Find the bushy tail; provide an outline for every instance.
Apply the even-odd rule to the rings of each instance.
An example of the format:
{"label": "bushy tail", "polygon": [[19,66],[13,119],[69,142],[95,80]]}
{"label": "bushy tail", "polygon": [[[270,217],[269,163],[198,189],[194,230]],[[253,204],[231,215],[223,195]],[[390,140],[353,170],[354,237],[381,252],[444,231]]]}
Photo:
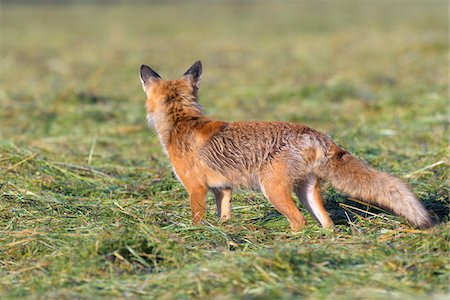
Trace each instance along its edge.
{"label": "bushy tail", "polygon": [[431,219],[428,212],[406,184],[399,179],[384,172],[377,171],[371,168],[354,156],[347,152],[339,148],[321,171],[321,177],[330,181],[336,189],[353,197],[362,199],[370,203],[375,204],[388,209],[395,214],[403,217],[414,226],[420,228],[429,228],[432,224]]}

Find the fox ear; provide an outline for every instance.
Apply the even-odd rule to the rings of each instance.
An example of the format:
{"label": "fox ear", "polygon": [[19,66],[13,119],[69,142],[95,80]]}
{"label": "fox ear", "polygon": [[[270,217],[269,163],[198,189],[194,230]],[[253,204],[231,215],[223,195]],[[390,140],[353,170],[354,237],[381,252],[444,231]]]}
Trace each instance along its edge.
{"label": "fox ear", "polygon": [[201,77],[202,71],[202,66],[201,61],[197,61],[184,73],[183,77],[190,82],[193,87],[198,88]]}
{"label": "fox ear", "polygon": [[146,65],[141,65],[140,70],[140,78],[144,91],[146,91],[146,87],[150,84],[156,80],[160,80],[161,78],[156,72]]}

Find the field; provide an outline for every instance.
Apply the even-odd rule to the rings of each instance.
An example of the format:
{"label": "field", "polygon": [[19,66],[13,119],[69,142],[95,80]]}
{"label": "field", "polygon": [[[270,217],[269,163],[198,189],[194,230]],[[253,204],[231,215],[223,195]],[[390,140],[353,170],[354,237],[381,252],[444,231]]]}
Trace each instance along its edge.
{"label": "field", "polygon": [[[306,299],[448,299],[449,291],[448,86],[448,3],[444,1],[365,1],[239,2],[206,1],[189,3],[179,2],[144,4],[1,4],[0,100],[0,299],[91,299],[96,298],[197,299]],[[186,191],[177,181],[153,131],[146,126],[143,94],[138,77],[139,66],[145,62],[165,78],[178,78],[197,59],[202,59],[204,70],[199,99],[209,116],[224,120],[270,120],[300,122],[331,135],[336,142],[380,170],[388,171],[407,181],[433,215],[436,225],[428,230],[414,230],[405,221],[382,210],[351,199],[325,185],[323,191],[327,209],[337,226],[334,232],[321,228],[304,209],[308,227],[300,233],[290,233],[287,222],[259,192],[239,191],[233,195],[233,220],[222,225],[216,220],[214,200],[209,194],[207,221],[193,227]]]}

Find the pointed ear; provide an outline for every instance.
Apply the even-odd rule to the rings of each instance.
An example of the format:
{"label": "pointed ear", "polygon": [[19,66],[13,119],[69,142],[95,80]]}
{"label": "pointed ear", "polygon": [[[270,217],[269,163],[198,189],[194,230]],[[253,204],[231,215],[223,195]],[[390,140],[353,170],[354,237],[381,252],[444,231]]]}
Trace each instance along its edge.
{"label": "pointed ear", "polygon": [[198,88],[201,77],[202,71],[202,65],[200,61],[197,61],[184,73],[183,77],[190,82],[192,86]]}
{"label": "pointed ear", "polygon": [[146,65],[141,65],[140,70],[140,78],[144,91],[146,91],[146,87],[150,84],[156,80],[160,80],[161,78],[156,72]]}

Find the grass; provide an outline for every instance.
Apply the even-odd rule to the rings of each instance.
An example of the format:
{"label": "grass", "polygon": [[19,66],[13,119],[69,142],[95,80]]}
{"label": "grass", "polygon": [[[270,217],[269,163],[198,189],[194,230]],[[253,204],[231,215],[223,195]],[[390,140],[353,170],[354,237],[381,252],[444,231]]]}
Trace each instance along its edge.
{"label": "grass", "polygon": [[[345,299],[411,298],[442,299],[448,297],[449,276],[448,101],[448,54],[447,2],[435,1],[424,2],[336,2],[306,2],[258,3],[237,2],[145,4],[1,5],[0,137],[0,299],[29,298],[140,298],[171,299],[176,298],[223,299],[322,298]],[[175,178],[153,132],[145,126],[144,97],[137,75],[139,65],[146,62],[165,78],[179,77],[196,59],[202,59],[205,69],[199,98],[209,115],[224,120],[279,120],[305,123],[332,136],[336,141],[380,170],[388,171],[406,180],[435,217],[436,227],[423,231],[412,229],[401,219],[350,199],[325,186],[326,206],[337,226],[336,233],[321,229],[305,210],[308,226],[300,234],[289,233],[288,223],[259,193],[244,191],[234,193],[234,218],[227,224],[218,224],[210,195],[207,221],[199,226],[193,226],[186,192]]]}

